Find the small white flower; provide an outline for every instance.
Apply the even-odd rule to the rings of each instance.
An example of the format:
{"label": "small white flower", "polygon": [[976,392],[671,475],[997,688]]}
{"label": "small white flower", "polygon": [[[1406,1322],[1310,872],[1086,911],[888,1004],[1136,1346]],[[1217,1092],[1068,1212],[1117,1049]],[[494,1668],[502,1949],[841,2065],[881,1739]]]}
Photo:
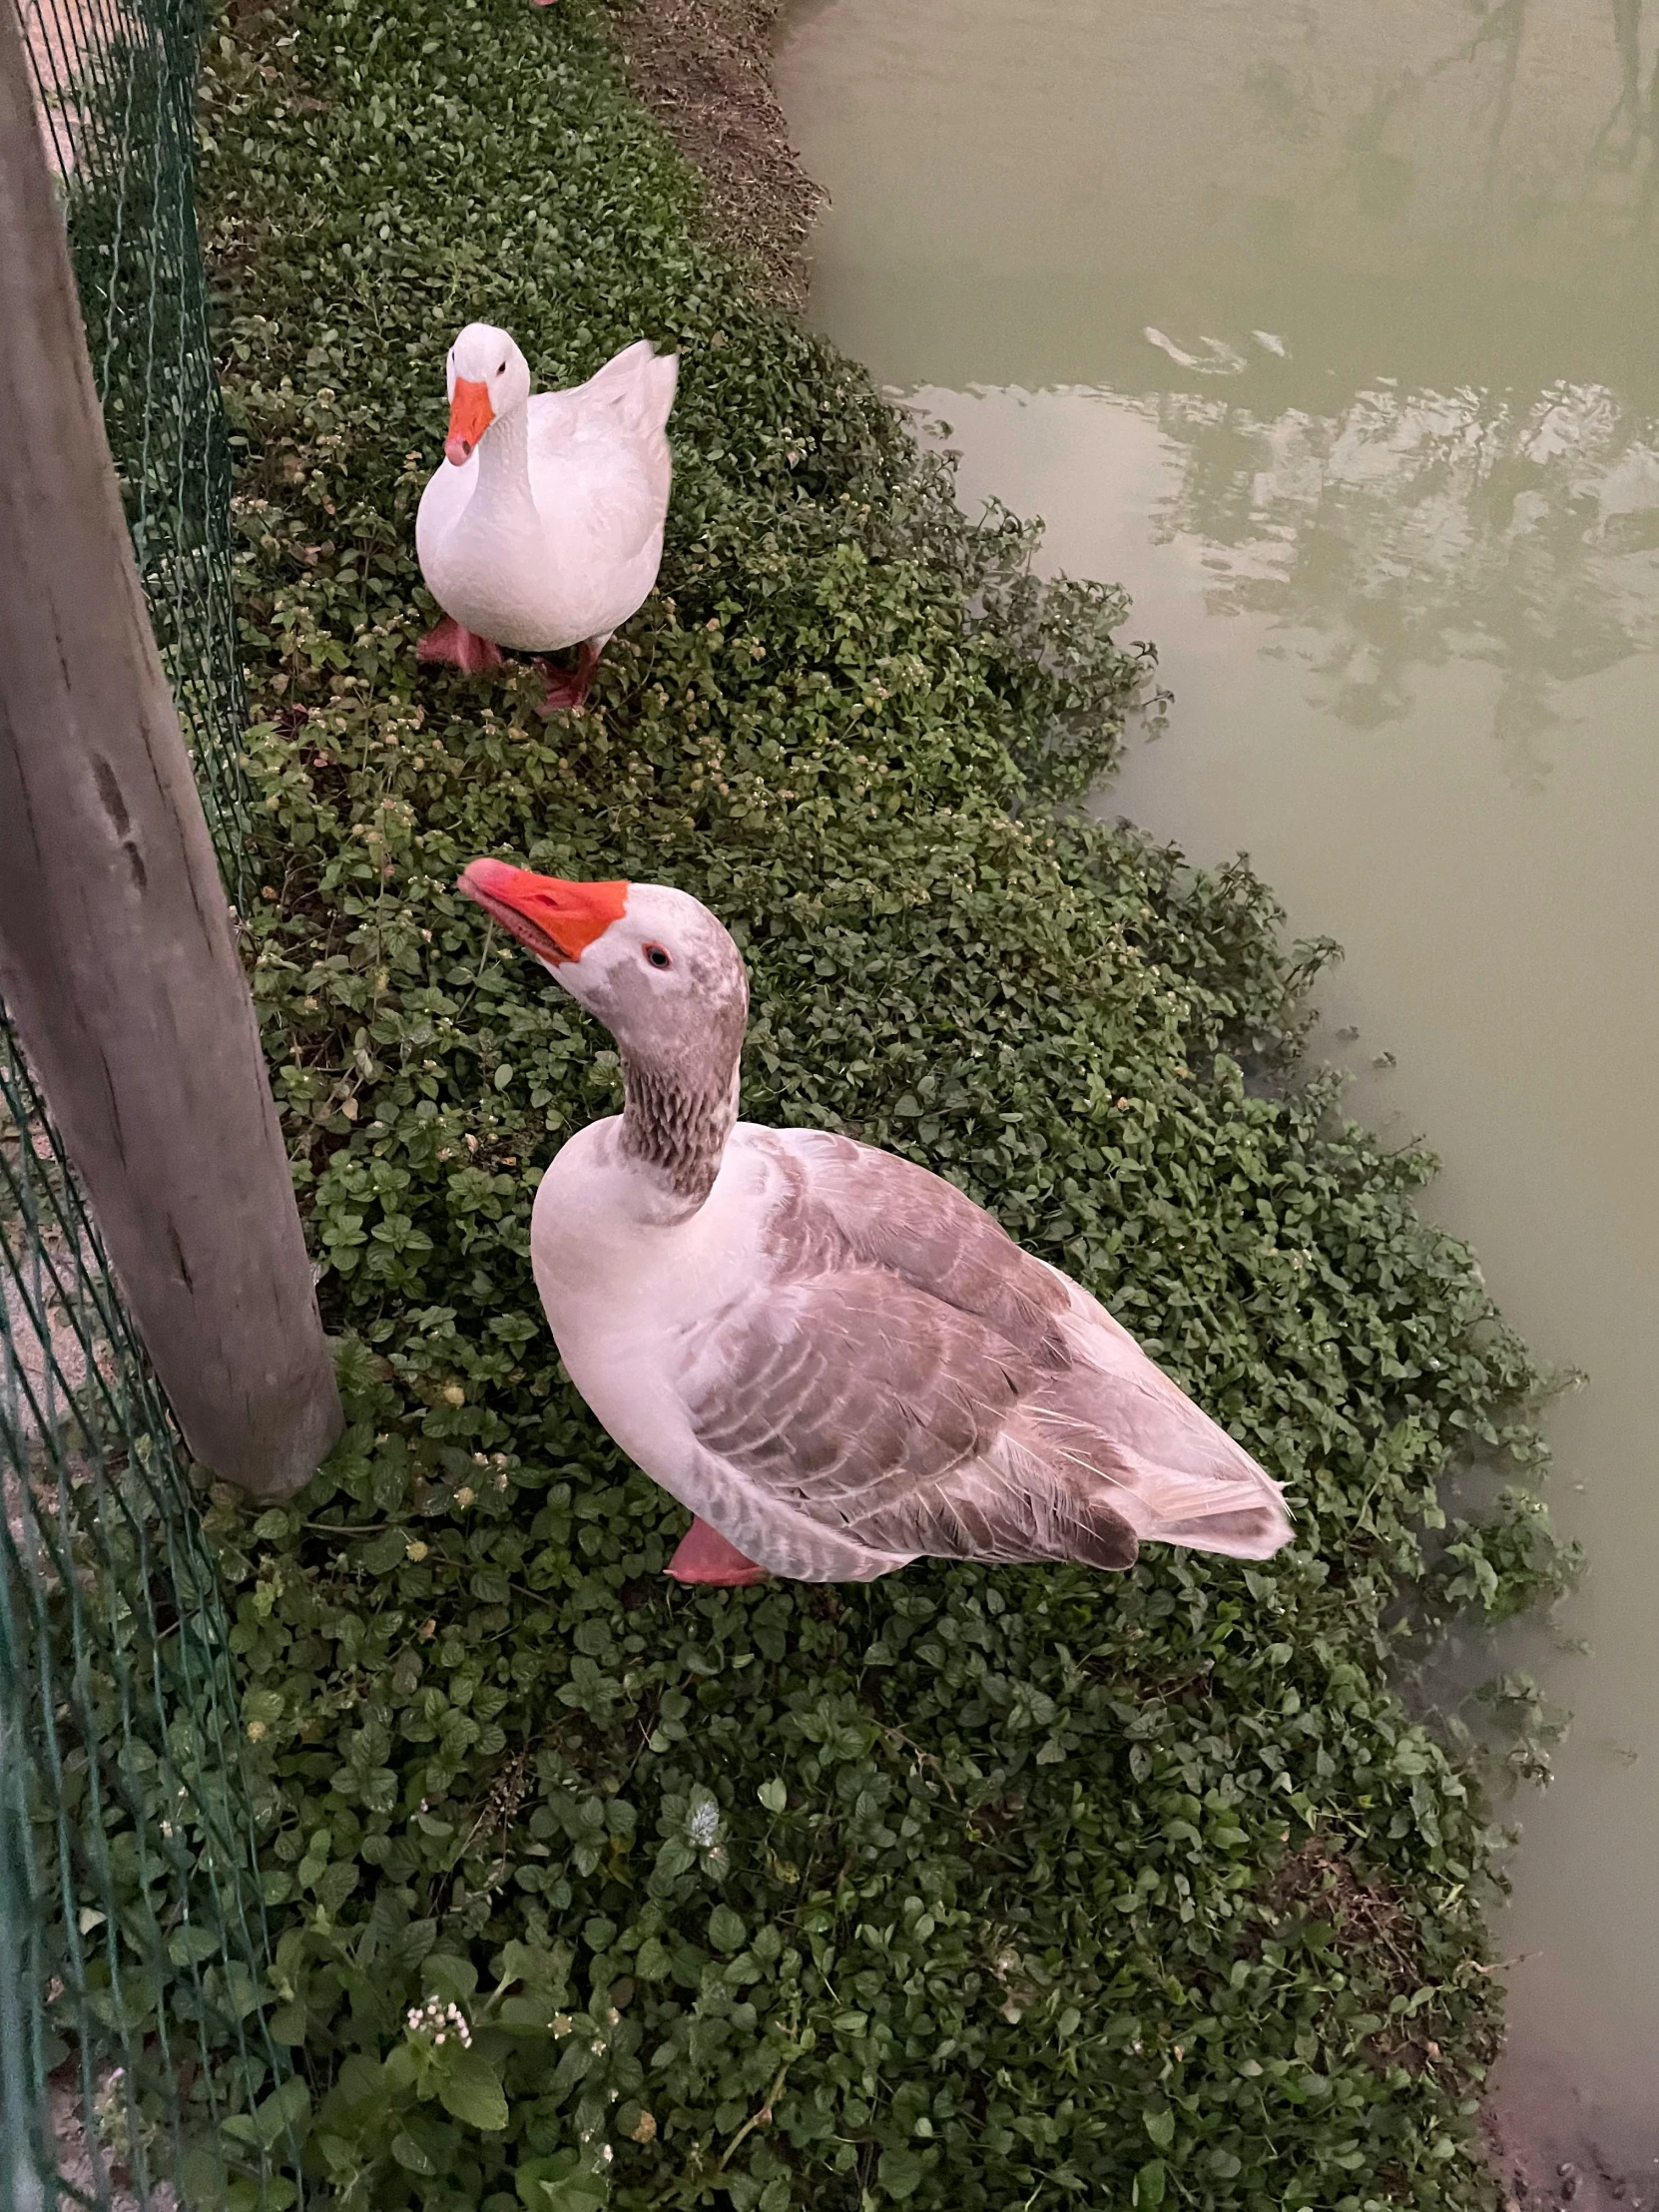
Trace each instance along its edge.
{"label": "small white flower", "polygon": [[470,2029],[464,2014],[456,2004],[434,1996],[420,2006],[411,2009],[406,2016],[406,2028],[410,2034],[431,2038],[434,2048],[442,2045],[453,2035],[464,2048],[469,2048],[471,2040]]}
{"label": "small white flower", "polygon": [[719,1837],[721,1825],[719,1806],[712,1800],[702,1800],[693,1810],[689,1825],[690,1840],[700,1848],[707,1849],[713,1846]]}

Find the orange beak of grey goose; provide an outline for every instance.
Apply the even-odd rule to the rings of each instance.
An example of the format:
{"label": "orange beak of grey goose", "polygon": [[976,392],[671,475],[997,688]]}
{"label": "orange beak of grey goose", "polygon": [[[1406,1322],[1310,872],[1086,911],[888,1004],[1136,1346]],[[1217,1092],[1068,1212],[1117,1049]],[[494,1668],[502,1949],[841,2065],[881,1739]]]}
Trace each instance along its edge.
{"label": "orange beak of grey goose", "polygon": [[479,858],[467,864],[456,887],[481,906],[536,957],[556,965],[579,960],[584,950],[625,913],[630,885],[625,881],[576,881],[546,876],[493,859]]}
{"label": "orange beak of grey goose", "polygon": [[[500,923],[537,958],[556,964],[574,960],[626,911],[629,884],[625,881],[584,882],[544,876],[493,859],[479,858],[464,868],[456,886]],[[768,1579],[767,1572],[700,1519],[695,1519],[665,1571],[680,1583],[746,1586]]]}

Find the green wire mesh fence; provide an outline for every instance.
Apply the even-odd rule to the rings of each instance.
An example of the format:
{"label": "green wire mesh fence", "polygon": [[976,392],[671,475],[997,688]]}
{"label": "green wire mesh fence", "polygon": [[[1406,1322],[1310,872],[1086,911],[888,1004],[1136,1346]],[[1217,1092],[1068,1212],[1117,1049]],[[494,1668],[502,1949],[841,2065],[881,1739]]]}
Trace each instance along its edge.
{"label": "green wire mesh fence", "polygon": [[230,581],[230,459],[207,327],[206,289],[196,225],[193,105],[202,22],[199,0],[18,0],[35,78],[44,145],[61,184],[89,347],[156,637],[194,754],[205,808],[234,893],[247,790],[239,759],[246,721]]}
{"label": "green wire mesh fence", "polygon": [[[261,2001],[268,1960],[229,1621],[192,1499],[186,1450],[122,1307],[51,1121],[0,1006],[0,2209],[16,2212],[89,2204],[119,2212],[281,2212],[300,2201],[289,2125],[303,2094],[266,2030]],[[93,362],[142,579],[232,891],[246,795],[239,763],[243,710],[230,585],[228,451],[212,361],[194,207],[193,97],[202,20],[193,0],[0,0],[18,7],[34,76],[43,145],[59,182]]]}
{"label": "green wire mesh fence", "polygon": [[[287,2109],[259,2008],[266,1954],[227,1625],[214,1571],[195,1522],[178,1435],[109,1283],[96,1237],[10,1031],[0,1031],[0,1278],[6,1297],[0,1348],[0,1461],[5,1471],[6,1529],[0,1564],[0,2067],[5,2123],[0,2165],[5,2205],[167,2205],[162,2178],[190,2205],[279,2206],[294,2194],[260,2171],[260,2133],[277,2148]],[[241,2132],[249,2170],[240,2177],[224,2165]]]}

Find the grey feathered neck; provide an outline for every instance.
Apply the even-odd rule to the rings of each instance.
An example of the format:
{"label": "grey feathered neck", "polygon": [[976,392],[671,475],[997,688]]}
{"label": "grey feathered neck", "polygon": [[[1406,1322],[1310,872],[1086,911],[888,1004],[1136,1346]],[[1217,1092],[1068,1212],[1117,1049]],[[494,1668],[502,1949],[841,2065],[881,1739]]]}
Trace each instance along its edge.
{"label": "grey feathered neck", "polygon": [[621,1139],[622,1155],[654,1170],[692,1212],[706,1201],[717,1177],[726,1143],[738,1117],[738,1073],[733,1066],[722,1083],[710,1081],[702,1069],[670,1072],[646,1064],[625,1051],[621,1054],[626,1099]]}

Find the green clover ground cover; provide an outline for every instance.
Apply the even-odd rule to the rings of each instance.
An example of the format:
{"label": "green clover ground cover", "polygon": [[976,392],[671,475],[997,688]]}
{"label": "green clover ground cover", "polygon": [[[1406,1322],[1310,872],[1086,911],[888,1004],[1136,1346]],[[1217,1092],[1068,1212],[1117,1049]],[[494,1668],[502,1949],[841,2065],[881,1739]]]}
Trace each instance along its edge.
{"label": "green clover ground cover", "polygon": [[[228,2134],[232,2166],[294,2118],[319,2203],[448,2212],[924,2207],[1443,2207],[1487,2203],[1470,2117],[1499,2016],[1480,1921],[1494,1850],[1468,1769],[1401,1709],[1384,1674],[1401,1602],[1507,1613],[1557,1588],[1562,1564],[1531,1494],[1533,1369],[1494,1316],[1466,1253],[1414,1217],[1424,1158],[1383,1154],[1295,1069],[1308,961],[1280,950],[1272,901],[1243,870],[1198,878],[1144,839],[1054,814],[1110,757],[1147,658],[1111,644],[1123,606],[1095,588],[1036,589],[1014,527],[969,528],[858,372],[776,316],[696,229],[697,188],[619,81],[603,19],[570,0],[296,0],[260,14],[239,0],[210,39],[204,214],[240,461],[241,610],[258,722],[248,753],[261,808],[249,956],[352,1419],[347,1440],[299,1501],[252,1521],[222,1492],[209,1513],[233,1596],[279,1955],[272,2023],[296,2052],[297,2082]],[[672,880],[708,899],[745,943],[757,989],[745,1083],[752,1117],[842,1126],[940,1167],[1112,1307],[1289,1486],[1301,1542],[1263,1570],[1163,1551],[1123,1578],[923,1565],[868,1588],[685,1593],[661,1575],[685,1517],[611,1449],[562,1378],[526,1259],[531,1192],[559,1140],[619,1097],[608,1042],[451,888],[460,864],[487,851],[562,873]],[[413,505],[442,438],[444,347],[473,315],[511,327],[543,381],[577,378],[642,331],[682,348],[675,505],[662,591],[611,649],[589,713],[542,724],[525,674],[491,688],[417,672]],[[1509,1458],[1518,1480],[1488,1527],[1444,1529],[1435,1493],[1449,1462]]]}

